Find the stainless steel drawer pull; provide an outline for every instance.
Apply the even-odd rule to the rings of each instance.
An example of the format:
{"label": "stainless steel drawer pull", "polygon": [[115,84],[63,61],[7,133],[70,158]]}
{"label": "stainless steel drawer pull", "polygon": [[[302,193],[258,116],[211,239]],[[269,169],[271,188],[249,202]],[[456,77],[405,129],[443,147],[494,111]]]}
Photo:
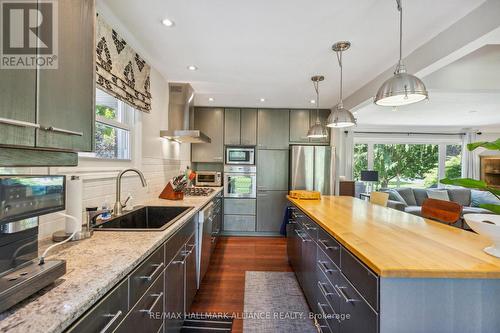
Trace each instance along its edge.
{"label": "stainless steel drawer pull", "polygon": [[322,304],[319,302],[318,301],[318,305],[322,318],[326,320],[328,317],[328,319],[332,316],[327,316],[327,315],[324,310],[323,307],[325,306],[329,306],[326,304]]}
{"label": "stainless steel drawer pull", "polygon": [[329,247],[328,242],[329,241],[320,239],[319,242],[323,245],[326,250],[339,250],[339,247],[337,246],[330,246]]}
{"label": "stainless steel drawer pull", "polygon": [[46,127],[42,128],[43,130],[52,132],[65,134],[77,136],[83,136],[83,133],[81,132],[72,131],[64,129],[62,129],[50,126],[51,127]]}
{"label": "stainless steel drawer pull", "polygon": [[288,220],[288,223],[291,224],[297,224],[297,222],[293,220]]}
{"label": "stainless steel drawer pull", "polygon": [[297,214],[296,212],[292,212],[292,214],[291,214],[293,218],[304,218],[305,216],[301,214]]}
{"label": "stainless steel drawer pull", "polygon": [[179,264],[184,265],[186,261],[187,256],[184,253],[183,256],[183,260],[178,260],[170,262],[173,264]]}
{"label": "stainless steel drawer pull", "polygon": [[21,127],[36,128],[40,128],[40,126],[39,124],[23,121],[11,119],[0,117],[0,124],[4,124],[16,126]]}
{"label": "stainless steel drawer pull", "polygon": [[183,252],[183,253],[186,257],[192,254],[193,251],[195,247],[195,245],[190,245],[190,249]]}
{"label": "stainless steel drawer pull", "polygon": [[163,295],[163,292],[158,293],[160,294],[152,294],[149,296],[155,297],[157,297],[156,298],[151,306],[148,310],[143,309],[139,310],[139,312],[144,313],[150,314],[152,313],[154,308]]}
{"label": "stainless steel drawer pull", "polygon": [[153,264],[152,267],[156,267],[154,271],[148,276],[141,276],[138,278],[143,279],[144,279],[148,281],[151,281],[155,275],[159,272],[164,265],[163,262],[159,264]]}
{"label": "stainless steel drawer pull", "polygon": [[349,298],[347,296],[344,292],[343,289],[347,288],[345,287],[340,287],[337,285],[335,285],[335,288],[340,294],[344,299],[346,303],[356,302],[360,300]]}
{"label": "stainless steel drawer pull", "polygon": [[334,295],[334,293],[330,292],[327,291],[325,287],[326,284],[321,282],[322,281],[318,281],[318,287],[320,291],[326,299],[327,298],[331,295]]}
{"label": "stainless steel drawer pull", "polygon": [[327,263],[328,262],[318,260],[318,262],[317,263],[320,268],[325,274],[328,273],[336,272],[336,270],[334,269],[328,268]]}
{"label": "stainless steel drawer pull", "polygon": [[115,314],[105,314],[104,317],[111,317],[111,321],[110,319],[108,322],[100,332],[100,333],[104,333],[112,326],[114,322],[116,322],[121,315],[122,315],[122,311],[120,310]]}
{"label": "stainless steel drawer pull", "polygon": [[307,231],[308,230],[317,230],[317,228],[315,227],[311,227],[311,225],[307,223],[303,223],[303,224]]}
{"label": "stainless steel drawer pull", "polygon": [[296,233],[303,243],[304,242],[308,242],[312,240],[304,238],[302,234],[297,230],[295,230]]}

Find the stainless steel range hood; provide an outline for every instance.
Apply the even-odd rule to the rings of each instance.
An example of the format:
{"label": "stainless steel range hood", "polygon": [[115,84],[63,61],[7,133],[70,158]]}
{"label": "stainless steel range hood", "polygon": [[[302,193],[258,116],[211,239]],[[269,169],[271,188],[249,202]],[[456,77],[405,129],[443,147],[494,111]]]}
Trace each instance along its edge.
{"label": "stainless steel range hood", "polygon": [[194,122],[194,91],[189,83],[169,83],[169,99],[168,122],[169,130],[160,130],[160,136],[170,140],[185,143],[210,143],[211,139],[201,131],[193,128]]}

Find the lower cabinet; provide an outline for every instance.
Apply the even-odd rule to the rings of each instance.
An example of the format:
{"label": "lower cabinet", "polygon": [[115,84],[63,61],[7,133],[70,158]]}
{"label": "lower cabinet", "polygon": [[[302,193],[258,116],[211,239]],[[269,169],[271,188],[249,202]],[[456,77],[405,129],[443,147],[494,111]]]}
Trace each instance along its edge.
{"label": "lower cabinet", "polygon": [[289,206],[290,219],[287,225],[287,251],[290,264],[294,270],[311,310],[316,316],[316,326],[321,332],[346,333],[379,333],[378,294],[378,277],[331,236],[295,206]]}
{"label": "lower cabinet", "polygon": [[271,191],[259,190],[257,194],[257,220],[256,231],[261,232],[266,232],[279,233],[283,220],[283,213],[286,206],[287,199],[286,198],[288,191]]}
{"label": "lower cabinet", "polygon": [[197,216],[188,222],[140,264],[120,283],[66,331],[71,333],[114,332],[137,333],[180,332],[183,324],[185,312],[188,312],[197,290],[196,254],[197,247],[195,231],[197,227]]}

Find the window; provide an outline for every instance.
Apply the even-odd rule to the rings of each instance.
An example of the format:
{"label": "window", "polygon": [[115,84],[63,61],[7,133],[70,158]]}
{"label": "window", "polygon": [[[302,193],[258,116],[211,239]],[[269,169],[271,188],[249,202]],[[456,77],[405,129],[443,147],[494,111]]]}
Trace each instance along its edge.
{"label": "window", "polygon": [[457,178],[461,177],[462,151],[461,138],[450,140],[442,138],[438,139],[425,138],[413,140],[405,138],[375,137],[371,138],[361,137],[355,140],[353,151],[353,180],[360,181],[361,170],[375,170],[379,172],[379,186],[383,188],[411,187],[418,188],[440,187],[439,180],[446,177]]}
{"label": "window", "polygon": [[368,144],[355,144],[354,146],[354,150],[353,179],[359,182],[360,178],[361,172],[363,170],[367,170],[368,168]]}
{"label": "window", "polygon": [[127,160],[131,160],[131,130],[134,119],[134,109],[127,104],[99,89],[96,89],[96,112],[95,141],[95,152],[90,154],[81,154],[84,156],[106,159]]}

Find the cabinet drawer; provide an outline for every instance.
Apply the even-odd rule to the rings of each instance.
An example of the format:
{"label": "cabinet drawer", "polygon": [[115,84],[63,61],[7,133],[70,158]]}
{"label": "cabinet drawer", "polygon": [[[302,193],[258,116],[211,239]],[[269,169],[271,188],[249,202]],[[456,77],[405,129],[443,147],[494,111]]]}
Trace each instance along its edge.
{"label": "cabinet drawer", "polygon": [[302,212],[300,210],[296,215],[297,217],[296,221],[297,220],[302,226],[302,227],[314,242],[316,242],[318,237],[318,232],[319,226]]}
{"label": "cabinet drawer", "polygon": [[338,274],[338,281],[334,286],[336,290],[341,297],[340,306],[340,314],[349,315],[349,319],[343,320],[341,322],[341,331],[344,333],[357,333],[361,332],[366,333],[378,333],[378,315],[368,304],[352,286],[342,274]]}
{"label": "cabinet drawer", "polygon": [[344,275],[361,294],[366,301],[376,310],[378,311],[378,277],[348,251],[344,247],[341,250],[341,270]]}
{"label": "cabinet drawer", "polygon": [[196,219],[197,215],[193,218],[182,227],[173,235],[168,239],[165,245],[165,266],[167,266],[180,249],[188,240],[195,231],[196,223]]}
{"label": "cabinet drawer", "polygon": [[67,332],[75,333],[112,332],[115,327],[123,320],[128,311],[128,280],[126,279],[109,293],[82,318],[73,326]]}
{"label": "cabinet drawer", "polygon": [[[318,315],[328,327],[330,331],[335,333],[339,332],[340,326],[340,316],[334,309],[326,299],[323,292],[322,293],[318,287],[319,294],[318,292],[318,302],[317,306],[318,310]],[[326,284],[329,285],[329,283]],[[325,329],[322,330],[325,331]]]}
{"label": "cabinet drawer", "polygon": [[163,323],[164,301],[165,294],[164,289],[164,273],[162,272],[157,278],[152,285],[146,292],[136,305],[132,309],[123,322],[121,323],[116,332],[134,332],[155,333],[159,330]]}
{"label": "cabinet drawer", "polygon": [[334,263],[322,250],[318,248],[317,251],[317,259],[316,266],[318,274],[318,275],[323,274],[326,276],[330,283],[334,285],[337,281],[336,280],[336,276],[340,271],[340,270]]}
{"label": "cabinet drawer", "polygon": [[340,257],[341,247],[339,243],[330,235],[325,231],[319,227],[318,232],[318,237],[317,242],[318,246],[324,253],[328,255],[331,260],[340,268]]}
{"label": "cabinet drawer", "polygon": [[164,253],[164,246],[161,246],[151,255],[131,274],[129,278],[130,284],[130,307],[133,307],[137,301],[141,298],[145,291],[152,285],[158,275],[159,276],[165,268]]}
{"label": "cabinet drawer", "polygon": [[233,199],[226,198],[224,201],[224,214],[231,215],[256,215],[256,199]]}
{"label": "cabinet drawer", "polygon": [[224,215],[224,231],[255,231],[256,217],[253,215]]}

